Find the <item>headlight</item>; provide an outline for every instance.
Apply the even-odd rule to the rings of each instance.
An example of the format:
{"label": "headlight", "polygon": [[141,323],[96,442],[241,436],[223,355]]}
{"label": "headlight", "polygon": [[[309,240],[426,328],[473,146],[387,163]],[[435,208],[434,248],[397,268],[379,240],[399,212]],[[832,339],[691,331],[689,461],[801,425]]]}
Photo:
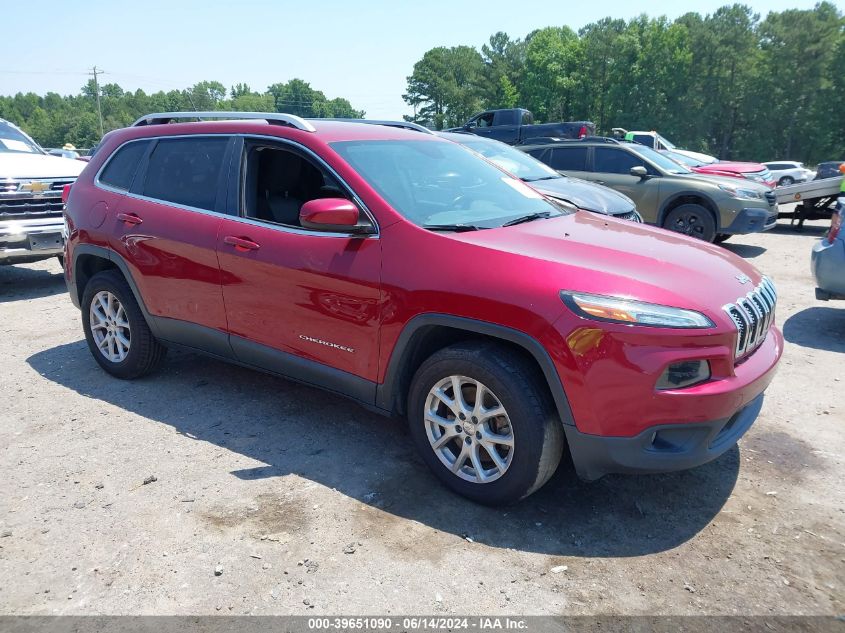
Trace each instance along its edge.
{"label": "headlight", "polygon": [[760,200],[764,198],[763,194],[757,191],[724,184],[719,184],[718,187],[733,197],[743,199]]}
{"label": "headlight", "polygon": [[620,298],[582,293],[561,291],[560,295],[563,301],[573,312],[585,318],[602,321],[633,325],[675,328],[703,328],[714,327],[714,323],[706,316],[696,311]]}

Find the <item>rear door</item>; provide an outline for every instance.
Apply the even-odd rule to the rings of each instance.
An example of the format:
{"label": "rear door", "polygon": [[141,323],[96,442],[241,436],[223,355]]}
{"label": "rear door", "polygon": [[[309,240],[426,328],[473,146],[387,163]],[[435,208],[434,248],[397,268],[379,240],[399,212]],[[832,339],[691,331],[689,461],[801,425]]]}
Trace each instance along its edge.
{"label": "rear door", "polygon": [[218,232],[225,207],[225,166],[230,156],[234,139],[227,135],[157,138],[147,146],[145,158],[126,195],[118,201],[114,214],[110,214],[112,247],[126,262],[149,312],[155,317],[161,317],[159,335],[166,339],[192,344],[184,338],[208,338],[212,331],[222,333],[220,337],[211,336],[221,347],[210,351],[225,353],[229,346],[225,343],[226,318],[223,303],[220,271],[215,250]]}
{"label": "rear door", "polygon": [[[593,146],[591,181],[610,187],[634,200],[638,210],[647,223],[657,223],[660,180],[660,175],[655,168],[633,153],[614,146]],[[641,178],[630,174],[631,168],[638,166],[645,167],[649,177]]]}
{"label": "rear door", "polygon": [[560,146],[551,148],[545,161],[551,167],[561,173],[567,175],[588,180],[592,180],[594,176],[588,169],[588,160],[589,148],[585,146],[571,145],[573,146],[565,146]]}

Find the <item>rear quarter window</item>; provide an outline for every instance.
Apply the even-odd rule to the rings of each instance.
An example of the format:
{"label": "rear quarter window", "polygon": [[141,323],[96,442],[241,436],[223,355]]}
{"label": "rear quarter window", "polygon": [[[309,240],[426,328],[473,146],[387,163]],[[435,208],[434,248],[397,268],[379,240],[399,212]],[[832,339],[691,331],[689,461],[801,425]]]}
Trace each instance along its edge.
{"label": "rear quarter window", "polygon": [[147,197],[205,210],[215,210],[215,205],[223,159],[228,141],[228,137],[161,139],[151,154],[146,172],[142,194]]}
{"label": "rear quarter window", "polygon": [[129,190],[138,167],[151,141],[148,140],[129,142],[118,148],[106,165],[99,177],[100,182],[112,187],[123,190]]}

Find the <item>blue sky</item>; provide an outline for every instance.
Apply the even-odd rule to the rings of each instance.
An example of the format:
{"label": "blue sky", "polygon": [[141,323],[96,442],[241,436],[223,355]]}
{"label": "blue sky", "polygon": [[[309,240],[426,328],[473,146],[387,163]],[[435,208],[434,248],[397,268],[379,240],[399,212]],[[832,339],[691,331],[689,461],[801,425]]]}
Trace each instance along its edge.
{"label": "blue sky", "polygon": [[[691,10],[706,14],[729,2],[725,0],[677,0],[529,3],[518,0],[488,0],[472,2],[437,0],[403,2],[379,0],[295,2],[262,0],[244,0],[238,4],[209,0],[204,2],[147,0],[131,3],[114,0],[31,0],[7,0],[2,3],[4,28],[0,41],[0,94],[23,92],[75,94],[87,80],[86,70],[95,65],[107,71],[100,81],[119,83],[125,90],[141,88],[149,92],[183,88],[204,79],[217,80],[228,86],[241,81],[262,92],[271,83],[300,77],[330,97],[344,96],[371,118],[398,118],[409,111],[401,99],[414,63],[432,46],[468,44],[478,47],[499,29],[519,38],[536,28],[564,24],[576,29],[605,16],[630,18],[643,12],[673,18]],[[761,14],[790,8],[813,8],[815,0],[750,0],[745,3]]]}

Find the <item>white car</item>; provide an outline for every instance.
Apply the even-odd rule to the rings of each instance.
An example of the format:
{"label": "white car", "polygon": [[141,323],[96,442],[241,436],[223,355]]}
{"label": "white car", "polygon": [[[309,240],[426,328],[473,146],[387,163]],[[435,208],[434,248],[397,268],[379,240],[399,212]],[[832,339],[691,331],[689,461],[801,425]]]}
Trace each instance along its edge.
{"label": "white car", "polygon": [[82,161],[48,155],[37,143],[16,126],[0,118],[0,264],[9,264],[30,262],[55,256],[61,257],[63,253],[63,209],[62,194],[64,186],[73,183],[86,164]]}
{"label": "white car", "polygon": [[803,163],[792,161],[779,161],[763,163],[771,172],[774,180],[776,180],[778,186],[787,186],[799,182],[804,182],[812,180],[815,176],[815,172],[804,167]]}

